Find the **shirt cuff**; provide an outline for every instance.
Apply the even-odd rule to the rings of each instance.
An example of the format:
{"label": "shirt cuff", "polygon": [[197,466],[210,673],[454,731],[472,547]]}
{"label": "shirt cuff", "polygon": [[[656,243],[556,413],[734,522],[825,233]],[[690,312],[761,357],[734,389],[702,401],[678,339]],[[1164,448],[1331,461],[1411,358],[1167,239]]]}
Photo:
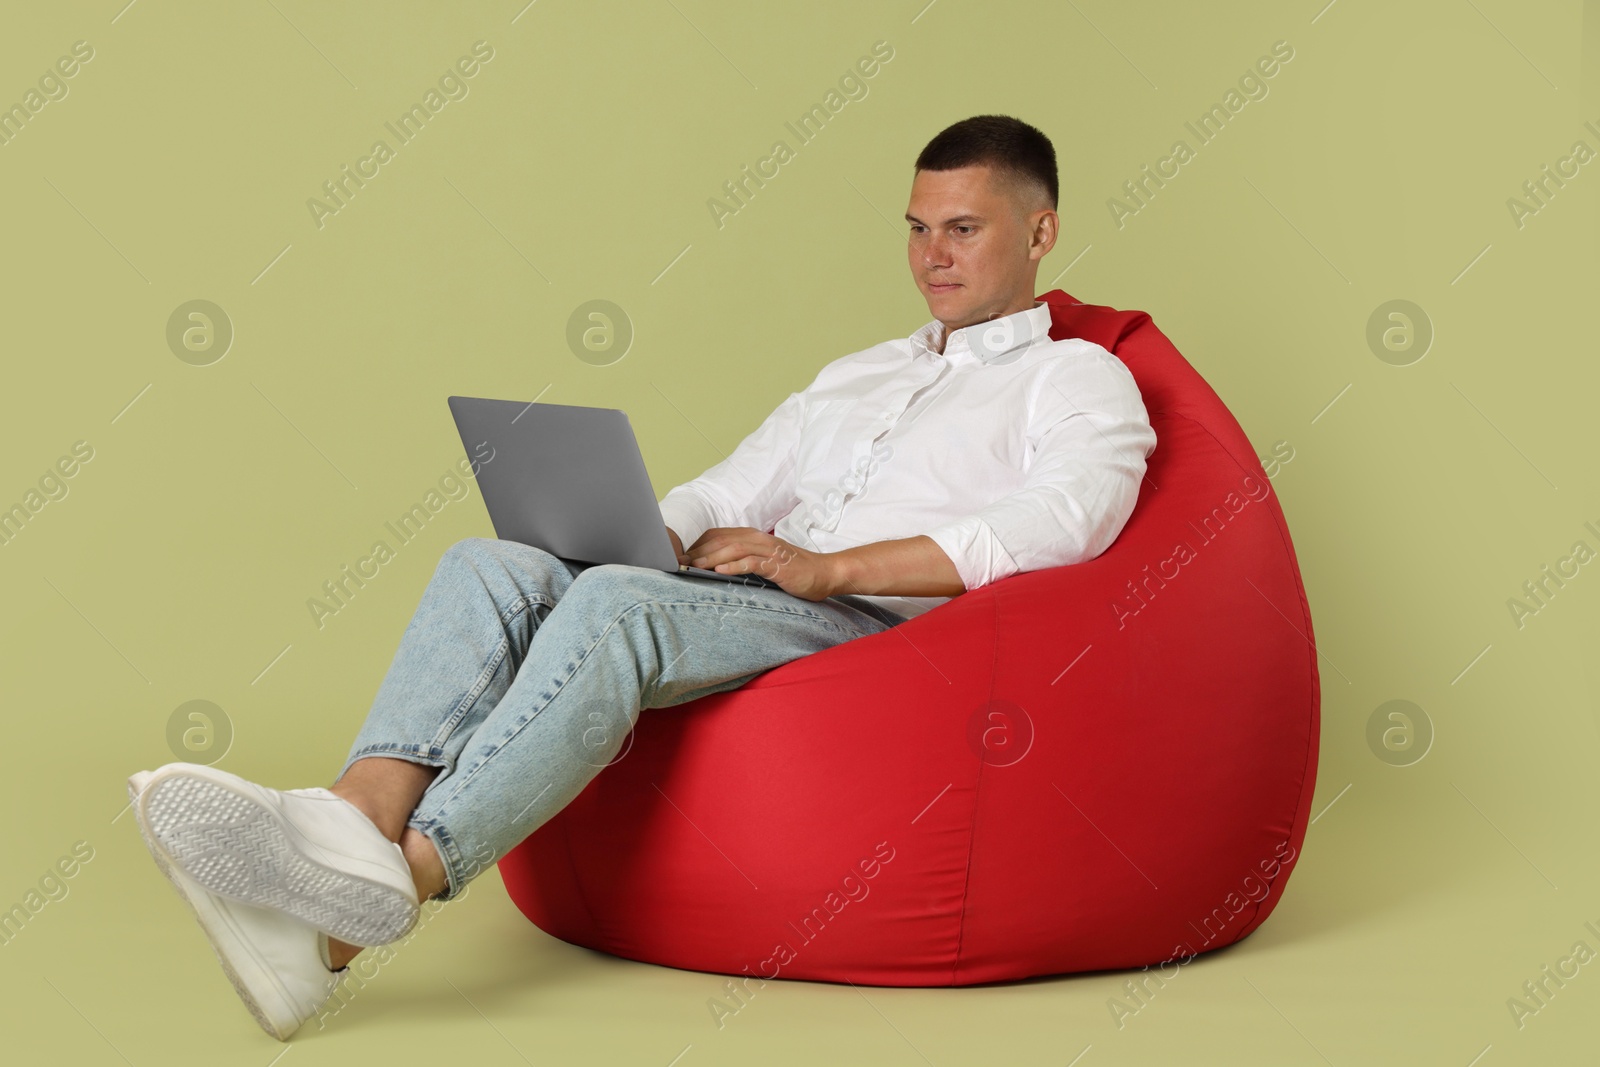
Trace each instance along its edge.
{"label": "shirt cuff", "polygon": [[976,515],[970,515],[941,525],[926,533],[949,557],[966,589],[970,591],[1019,572],[1020,568],[989,525]]}
{"label": "shirt cuff", "polygon": [[678,535],[685,550],[691,547],[705,531],[716,525],[715,517],[709,505],[699,496],[687,488],[680,486],[669,491],[659,504],[664,525]]}

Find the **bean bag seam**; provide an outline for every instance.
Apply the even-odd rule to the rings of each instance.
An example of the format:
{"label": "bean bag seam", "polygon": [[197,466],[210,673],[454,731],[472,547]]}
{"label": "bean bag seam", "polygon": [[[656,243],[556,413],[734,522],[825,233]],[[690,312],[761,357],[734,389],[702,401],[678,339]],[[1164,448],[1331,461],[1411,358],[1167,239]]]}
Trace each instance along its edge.
{"label": "bean bag seam", "polygon": [[[951,983],[955,985],[960,972],[962,954],[965,947],[965,929],[970,903],[970,881],[977,838],[978,813],[981,808],[985,761],[979,758],[971,814],[967,824],[968,846],[958,922],[956,954],[951,973]],[[991,610],[991,630],[993,637],[990,665],[987,672],[989,681],[985,705],[995,697],[995,682],[1000,634],[999,625],[999,593],[992,593],[987,599]]]}
{"label": "bean bag seam", "polygon": [[600,934],[602,942],[609,943],[610,939],[608,935],[603,933],[591,906],[587,889],[583,881],[581,871],[572,848],[570,833],[570,820],[558,820],[561,824],[561,836],[576,895],[588,918],[590,928]]}

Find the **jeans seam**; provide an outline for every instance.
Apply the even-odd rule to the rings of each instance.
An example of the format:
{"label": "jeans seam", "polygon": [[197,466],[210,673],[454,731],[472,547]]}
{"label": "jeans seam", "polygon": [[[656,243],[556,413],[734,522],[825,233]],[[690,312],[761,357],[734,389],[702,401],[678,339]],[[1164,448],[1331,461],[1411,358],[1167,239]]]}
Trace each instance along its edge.
{"label": "jeans seam", "polygon": [[[794,610],[786,608],[740,601],[739,608],[752,607],[756,610],[808,619],[842,632],[851,632],[846,628],[839,625],[819,612],[803,610]],[[641,606],[645,603],[659,604],[664,607],[729,607],[734,606],[721,601],[706,601],[702,600],[684,601],[663,601],[657,600],[645,602],[634,606]]]}
{"label": "jeans seam", "polygon": [[508,625],[514,617],[521,614],[531,604],[536,603],[543,604],[554,609],[554,602],[546,599],[542,594],[535,593],[520,596],[514,604],[501,615],[500,621],[503,626]]}
{"label": "jeans seam", "polygon": [[[432,747],[442,748],[478,700],[509,653],[510,639],[503,635],[494,653],[486,663],[473,685],[442,723],[439,730],[430,742]],[[521,595],[512,607],[500,614],[500,625],[504,628],[526,611],[531,603],[549,604],[541,595]]]}

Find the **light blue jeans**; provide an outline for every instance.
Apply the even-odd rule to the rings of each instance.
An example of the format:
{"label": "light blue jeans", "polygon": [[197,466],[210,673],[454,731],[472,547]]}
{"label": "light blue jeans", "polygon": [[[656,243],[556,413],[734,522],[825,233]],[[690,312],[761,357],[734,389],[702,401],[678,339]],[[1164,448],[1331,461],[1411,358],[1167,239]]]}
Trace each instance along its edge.
{"label": "light blue jeans", "polygon": [[678,576],[637,566],[572,564],[534,547],[504,540],[470,538],[450,546],[438,564],[340,774],[361,757],[383,756],[441,768],[408,821],[437,847],[448,877],[447,901],[576,797],[619,753],[642,708],[669,706],[732,689],[785,662],[904,622],[904,617],[861,598],[844,594],[814,603],[765,587]]}

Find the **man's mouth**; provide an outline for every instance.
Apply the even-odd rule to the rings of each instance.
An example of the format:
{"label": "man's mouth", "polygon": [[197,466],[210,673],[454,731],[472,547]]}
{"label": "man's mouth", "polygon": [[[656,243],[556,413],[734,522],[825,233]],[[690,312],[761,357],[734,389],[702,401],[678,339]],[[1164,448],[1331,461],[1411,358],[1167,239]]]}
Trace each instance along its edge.
{"label": "man's mouth", "polygon": [[945,291],[959,286],[959,283],[941,283],[930,281],[929,286],[930,290],[935,291]]}

